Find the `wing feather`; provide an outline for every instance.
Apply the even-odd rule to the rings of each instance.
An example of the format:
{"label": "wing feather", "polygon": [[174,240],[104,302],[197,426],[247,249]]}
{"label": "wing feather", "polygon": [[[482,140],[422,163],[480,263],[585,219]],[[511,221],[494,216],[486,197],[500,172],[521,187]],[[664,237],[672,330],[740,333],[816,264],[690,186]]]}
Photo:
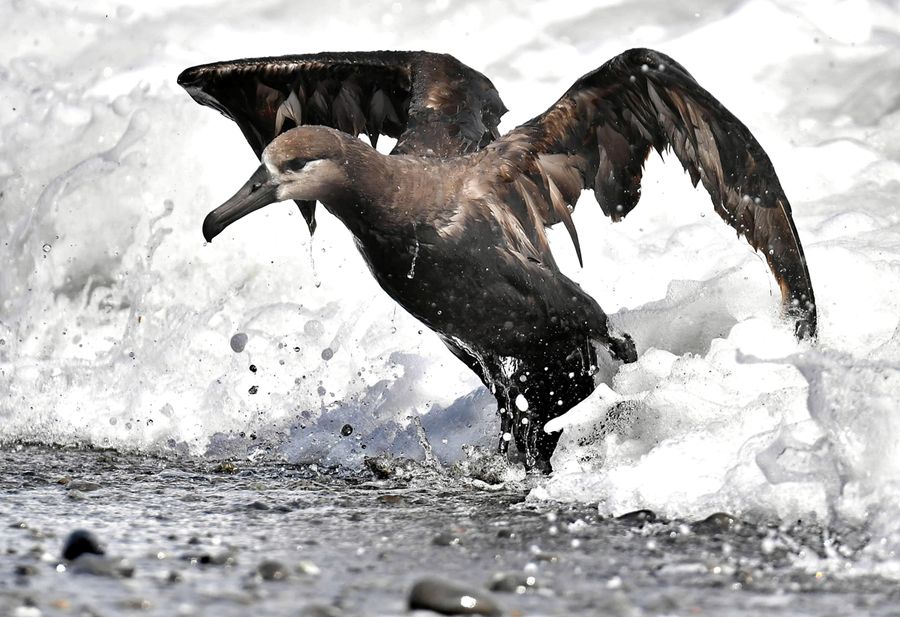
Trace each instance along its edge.
{"label": "wing feather", "polygon": [[[781,289],[785,311],[795,320],[798,337],[815,336],[817,324],[814,294],[802,246],[792,217],[790,205],[770,160],[749,129],[697,83],[687,71],[671,58],[653,50],[635,49],[623,53],[577,81],[549,110],[503,137],[496,145],[530,143],[538,160],[556,156],[581,176],[582,188],[591,188],[604,212],[616,221],[627,215],[638,203],[644,162],[651,149],[673,151],[694,184],[703,183],[718,214],[764,256]],[[553,204],[553,215],[545,219],[548,225],[564,219]]]}
{"label": "wing feather", "polygon": [[[423,52],[356,52],[352,53],[327,53],[226,61],[192,67],[182,72],[178,81],[198,103],[211,107],[236,122],[258,157],[269,143],[282,132],[306,124],[324,125],[352,134],[366,133],[374,147],[380,134],[398,139],[394,152],[427,156],[453,156],[478,150],[495,139],[499,122],[506,109],[492,83],[483,75],[448,55]],[[313,202],[297,203],[312,231],[315,225]]]}

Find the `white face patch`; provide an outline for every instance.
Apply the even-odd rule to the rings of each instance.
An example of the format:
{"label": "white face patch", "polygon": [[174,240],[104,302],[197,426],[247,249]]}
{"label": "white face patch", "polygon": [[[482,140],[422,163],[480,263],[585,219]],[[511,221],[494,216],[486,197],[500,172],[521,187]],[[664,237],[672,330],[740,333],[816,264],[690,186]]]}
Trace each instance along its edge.
{"label": "white face patch", "polygon": [[281,200],[292,199],[311,199],[303,195],[308,193],[316,187],[320,186],[323,181],[327,182],[327,172],[322,175],[322,166],[328,163],[329,159],[317,159],[306,162],[300,169],[285,169],[282,161],[282,168],[273,170],[270,167],[270,172],[277,181],[278,185],[277,194]]}
{"label": "white face patch", "polygon": [[277,170],[272,161],[271,151],[267,148],[262,154],[261,161],[268,171],[270,175],[277,175]]}
{"label": "white face patch", "polygon": [[316,159],[304,163],[302,167],[298,168],[293,168],[289,165],[283,165],[280,171],[280,175],[290,177],[296,178],[316,169],[316,168],[321,166],[325,161],[324,159]]}

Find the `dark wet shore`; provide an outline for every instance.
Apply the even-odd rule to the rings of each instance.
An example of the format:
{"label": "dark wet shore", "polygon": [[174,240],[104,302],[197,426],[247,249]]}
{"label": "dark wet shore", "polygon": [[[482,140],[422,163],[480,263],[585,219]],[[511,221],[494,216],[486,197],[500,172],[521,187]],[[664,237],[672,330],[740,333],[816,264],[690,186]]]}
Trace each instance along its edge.
{"label": "dark wet shore", "polygon": [[[460,592],[505,615],[892,615],[900,596],[895,582],[877,577],[810,571],[801,565],[827,550],[822,537],[832,538],[832,549],[851,553],[866,538],[859,530],[845,531],[841,537],[804,525],[790,529],[744,524],[722,515],[701,523],[654,521],[652,515],[636,514],[619,519],[600,519],[594,506],[527,502],[525,490],[477,488],[471,481],[417,467],[410,478],[377,480],[369,472],[350,475],[282,465],[165,459],[106,451],[4,446],[0,453],[0,614],[21,617],[41,615],[247,615],[406,615],[414,583],[430,577],[425,601]],[[77,528],[93,532],[106,553],[68,561],[61,557],[67,536]]]}

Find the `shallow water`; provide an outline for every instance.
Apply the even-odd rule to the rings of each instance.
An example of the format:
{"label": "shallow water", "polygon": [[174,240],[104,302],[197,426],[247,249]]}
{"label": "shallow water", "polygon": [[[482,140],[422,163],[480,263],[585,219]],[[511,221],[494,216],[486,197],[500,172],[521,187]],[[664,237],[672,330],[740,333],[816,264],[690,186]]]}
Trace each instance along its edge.
{"label": "shallow water", "polygon": [[[148,600],[152,612],[203,611],[210,602],[237,613],[245,600],[285,614],[308,601],[345,602],[350,614],[394,614],[402,609],[415,564],[439,564],[430,571],[482,587],[495,570],[521,571],[533,561],[549,591],[500,599],[504,606],[531,614],[588,613],[592,601],[617,614],[716,612],[806,614],[886,613],[900,562],[900,216],[896,207],[900,184],[900,7],[891,2],[702,1],[678,8],[660,0],[564,6],[548,2],[333,3],[327,6],[272,0],[247,6],[215,0],[145,4],[97,2],[85,7],[47,0],[0,4],[5,36],[0,41],[0,346],[0,513],[32,529],[3,527],[0,538],[24,560],[33,543],[50,556],[24,582],[3,569],[0,590],[11,611],[31,597],[43,612],[54,612],[49,594],[61,590],[67,603],[115,615],[128,600]],[[197,105],[173,83],[181,68],[218,59],[339,49],[420,48],[449,52],[491,77],[509,109],[502,131],[542,111],[581,74],[633,45],[653,47],[671,55],[749,126],[769,153],[792,205],[817,295],[821,330],[817,344],[797,343],[778,313],[778,290],[760,257],[719,220],[673,159],[648,161],[640,206],[621,225],[608,222],[588,194],[575,210],[586,266],[580,270],[564,230],[550,232],[557,259],[635,340],[641,357],[556,424],[565,429],[551,478],[524,479],[520,468],[495,469],[496,492],[472,482],[482,471],[425,475],[390,487],[371,485],[364,457],[385,454],[449,467],[495,445],[497,423],[493,398],[426,328],[398,308],[378,289],[339,223],[324,215],[312,241],[292,204],[270,205],[205,246],[199,228],[206,212],[232,194],[258,163],[232,123]],[[52,573],[65,534],[79,526],[97,530],[115,554],[135,561],[136,577],[123,581]],[[723,510],[750,524],[724,539],[683,533],[679,522],[637,530],[601,520],[644,508],[675,521],[698,521]],[[294,551],[310,534],[329,539],[309,548],[323,575],[282,586],[247,579],[265,555],[296,563]],[[174,558],[153,561],[148,554],[182,555],[191,536],[212,550],[211,534],[240,547],[237,567],[195,569]],[[474,519],[475,541],[440,551],[429,543],[435,530]],[[86,476],[104,488],[74,501],[56,479]],[[511,548],[486,531],[510,518],[529,536]],[[385,535],[368,509],[393,490],[401,507],[376,506],[386,529],[411,528],[401,539]],[[545,519],[554,510],[589,522],[581,539]],[[241,509],[259,498],[254,490],[291,509],[280,513]],[[561,554],[558,563],[529,560],[530,545]],[[159,577],[180,566],[186,581],[169,586]],[[212,472],[223,461],[236,464],[237,475]],[[333,507],[362,520],[329,517]],[[237,334],[247,338],[240,352],[231,343]],[[735,571],[760,569],[747,581]]]}

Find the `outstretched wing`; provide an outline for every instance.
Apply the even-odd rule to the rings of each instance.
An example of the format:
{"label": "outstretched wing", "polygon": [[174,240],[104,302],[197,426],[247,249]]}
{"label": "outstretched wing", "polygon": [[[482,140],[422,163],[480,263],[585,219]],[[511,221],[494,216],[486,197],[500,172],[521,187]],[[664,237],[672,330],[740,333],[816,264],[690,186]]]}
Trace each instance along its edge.
{"label": "outstretched wing", "polygon": [[[182,72],[177,81],[197,102],[215,109],[236,122],[258,156],[277,135],[296,126],[312,124],[328,126],[355,135],[366,133],[374,147],[380,134],[398,139],[394,152],[430,156],[453,156],[478,150],[498,136],[497,126],[506,109],[493,85],[485,76],[448,55],[423,52],[355,52],[351,53],[326,53],[228,61],[192,67]],[[315,227],[314,202],[298,202],[311,230]]]}
{"label": "outstretched wing", "polygon": [[635,207],[639,199],[643,165],[651,149],[672,149],[696,186],[699,181],[708,190],[717,213],[765,257],[781,289],[786,313],[796,320],[797,337],[815,336],[817,321],[814,295],[803,251],[787,199],[768,156],[747,128],[672,59],[653,50],[635,49],[623,53],[577,81],[549,110],[506,135],[496,146],[508,149],[514,164],[538,169],[550,189],[552,206],[543,216],[548,225],[562,220],[571,228],[565,204],[574,204],[583,188],[592,188],[603,212],[618,221]]}

